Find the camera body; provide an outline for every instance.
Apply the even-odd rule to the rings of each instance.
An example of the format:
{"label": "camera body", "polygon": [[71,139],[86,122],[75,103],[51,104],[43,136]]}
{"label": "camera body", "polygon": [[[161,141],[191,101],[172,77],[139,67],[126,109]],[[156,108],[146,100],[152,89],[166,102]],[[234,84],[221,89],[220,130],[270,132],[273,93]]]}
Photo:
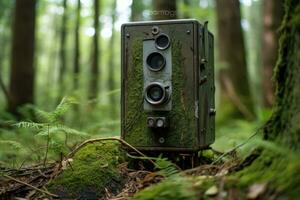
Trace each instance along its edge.
{"label": "camera body", "polygon": [[215,91],[214,78],[214,44],[213,35],[207,30],[207,23],[201,24],[196,20],[169,20],[167,21],[135,22],[123,24],[121,30],[121,41],[122,45],[121,54],[122,65],[121,76],[122,81],[121,90],[121,138],[133,146],[142,151],[173,152],[196,152],[207,147],[214,142],[215,136],[215,102],[214,95]]}

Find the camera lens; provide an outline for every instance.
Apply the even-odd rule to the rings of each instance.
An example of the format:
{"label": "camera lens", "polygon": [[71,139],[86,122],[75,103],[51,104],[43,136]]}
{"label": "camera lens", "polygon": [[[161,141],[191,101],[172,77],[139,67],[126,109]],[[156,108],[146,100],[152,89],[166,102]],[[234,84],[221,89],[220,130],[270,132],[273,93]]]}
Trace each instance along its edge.
{"label": "camera lens", "polygon": [[165,89],[163,85],[157,82],[152,82],[154,83],[149,84],[146,89],[145,92],[146,93],[145,98],[149,103],[155,105],[162,104],[166,99],[166,93]]}
{"label": "camera lens", "polygon": [[160,34],[155,40],[156,47],[161,50],[166,49],[168,48],[170,44],[170,40],[168,36],[164,34]]}
{"label": "camera lens", "polygon": [[146,61],[150,69],[150,70],[154,71],[158,71],[162,69],[165,65],[165,58],[161,54],[157,52],[154,52],[152,53],[148,56]]}
{"label": "camera lens", "polygon": [[150,88],[148,93],[150,98],[154,101],[159,101],[163,96],[164,91],[163,90],[161,87],[157,86],[154,86]]}

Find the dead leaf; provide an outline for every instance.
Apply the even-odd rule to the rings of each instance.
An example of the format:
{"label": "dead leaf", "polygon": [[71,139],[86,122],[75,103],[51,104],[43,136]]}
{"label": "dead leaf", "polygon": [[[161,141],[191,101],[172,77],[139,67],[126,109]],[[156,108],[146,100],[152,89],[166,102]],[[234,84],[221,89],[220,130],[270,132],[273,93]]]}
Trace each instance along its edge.
{"label": "dead leaf", "polygon": [[206,196],[214,196],[218,194],[218,189],[216,185],[214,185],[208,189],[205,193]]}
{"label": "dead leaf", "polygon": [[254,184],[250,186],[247,196],[248,199],[256,199],[267,190],[266,189],[267,184],[265,183],[262,184]]}

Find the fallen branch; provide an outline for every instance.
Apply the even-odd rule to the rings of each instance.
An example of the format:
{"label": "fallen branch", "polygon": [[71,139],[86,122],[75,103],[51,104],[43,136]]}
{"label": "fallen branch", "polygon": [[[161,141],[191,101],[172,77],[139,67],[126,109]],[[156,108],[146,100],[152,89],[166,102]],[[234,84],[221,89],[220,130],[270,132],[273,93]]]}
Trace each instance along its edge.
{"label": "fallen branch", "polygon": [[[147,156],[137,149],[125,141],[119,138],[115,137],[109,137],[107,138],[102,138],[90,139],[85,141],[79,145],[72,151],[68,154],[67,159],[68,159],[74,156],[77,151],[88,144],[96,142],[107,141],[111,140],[116,141],[117,141],[133,150],[143,157],[147,157]],[[149,160],[154,166],[156,165],[154,161],[150,159]]]}
{"label": "fallen branch", "polygon": [[6,178],[14,181],[27,186],[35,190],[43,193],[53,197],[58,197],[58,196],[49,192],[38,188],[25,182],[19,180],[12,177],[8,175],[4,175],[2,176]]}

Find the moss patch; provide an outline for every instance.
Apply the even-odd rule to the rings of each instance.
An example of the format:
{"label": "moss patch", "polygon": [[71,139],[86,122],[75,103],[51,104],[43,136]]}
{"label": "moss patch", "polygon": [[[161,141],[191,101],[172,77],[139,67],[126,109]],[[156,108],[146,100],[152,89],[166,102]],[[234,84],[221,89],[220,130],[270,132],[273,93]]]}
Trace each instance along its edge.
{"label": "moss patch", "polygon": [[169,199],[176,200],[190,200],[197,199],[196,194],[192,187],[192,183],[186,178],[177,176],[174,178],[170,178],[158,184],[146,189],[141,191],[134,196],[133,200],[171,200]]}
{"label": "moss patch", "polygon": [[256,183],[269,183],[271,188],[278,190],[283,192],[283,194],[292,198],[297,198],[300,192],[300,161],[296,154],[291,154],[287,155],[276,153],[268,149],[265,149],[261,156],[251,165],[247,168],[235,174],[234,177],[237,177],[239,180],[241,188],[246,188],[250,185]]}
{"label": "moss patch", "polygon": [[48,188],[52,192],[58,195],[62,198],[70,198],[96,199],[103,198],[104,187],[105,188],[116,190],[111,192],[118,192],[122,185],[122,179],[120,174],[118,173],[117,166],[121,163],[125,161],[125,153],[120,149],[120,145],[115,142],[96,142],[98,143],[91,144],[84,147],[76,153],[71,164],[72,167],[69,167],[65,170],[54,180],[50,184]]}
{"label": "moss patch", "polygon": [[300,33],[299,29],[300,9],[300,5],[299,0],[285,0],[285,15],[280,29],[279,54],[274,75],[274,79],[276,82],[276,103],[275,103],[272,116],[264,128],[264,138],[272,142],[274,147],[270,148],[266,147],[261,156],[250,166],[236,175],[240,177],[242,185],[250,184],[254,182],[268,182],[272,187],[280,190],[291,199],[295,199],[299,198],[300,186],[300,164],[299,155],[300,147],[299,143],[300,139],[300,128],[299,124],[300,118],[300,108],[299,104],[300,100],[300,68],[299,64],[300,54]]}

